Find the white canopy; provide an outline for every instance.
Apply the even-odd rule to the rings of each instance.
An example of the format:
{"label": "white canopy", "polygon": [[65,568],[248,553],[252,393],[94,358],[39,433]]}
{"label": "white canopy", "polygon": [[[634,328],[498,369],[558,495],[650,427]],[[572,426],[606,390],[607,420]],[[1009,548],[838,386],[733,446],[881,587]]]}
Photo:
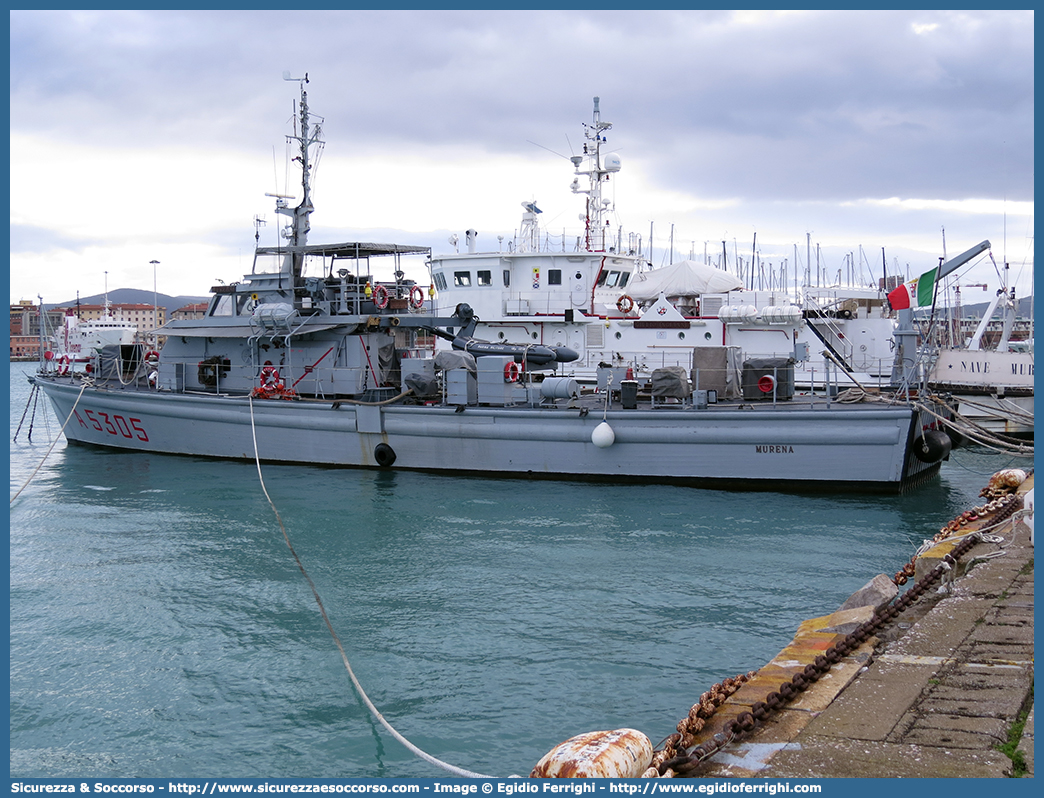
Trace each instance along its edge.
{"label": "white canopy", "polygon": [[741,288],[743,284],[740,280],[727,272],[695,261],[684,260],[662,268],[635,275],[627,288],[628,293],[636,300],[641,301],[655,300],[662,292],[667,297],[700,295],[708,293],[721,293]]}

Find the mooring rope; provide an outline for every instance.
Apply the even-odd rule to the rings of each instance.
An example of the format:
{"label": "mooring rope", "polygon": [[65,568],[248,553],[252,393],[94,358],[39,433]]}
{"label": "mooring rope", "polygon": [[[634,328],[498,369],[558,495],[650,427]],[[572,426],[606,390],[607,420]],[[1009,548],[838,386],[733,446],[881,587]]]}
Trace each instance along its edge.
{"label": "mooring rope", "polygon": [[357,693],[371,713],[385,728],[392,736],[417,756],[434,765],[459,776],[471,778],[498,778],[463,769],[442,761],[424,751],[412,743],[391,726],[365,693],[351,666],[343,645],[332,625],[317,589],[294,548],[278,511],[265,486],[258,451],[254,418],[254,411],[252,397],[248,397],[249,401],[251,426],[255,459],[262,490],[275,515],[285,541],[300,571],[309,585],[322,617],[340,653],[345,668]]}
{"label": "mooring rope", "polygon": [[954,420],[947,419],[921,402],[913,402],[914,406],[957,430],[978,444],[986,448],[1002,454],[1009,454],[1015,457],[1033,457],[1033,445],[1011,440],[990,432],[980,425],[963,416],[944,402],[940,397],[930,397],[951,411],[956,416]]}
{"label": "mooring rope", "polygon": [[54,448],[72,417],[83,393],[89,383],[89,380],[84,380],[82,387],[64,423],[55,438],[39,463],[29,477],[21,487],[11,498],[10,503],[13,503],[16,498],[20,495],[35,477]]}
{"label": "mooring rope", "polygon": [[30,406],[32,406],[33,412],[30,421],[28,433],[28,440],[31,444],[31,437],[35,421],[36,411],[39,395],[39,386],[34,383],[32,387],[20,420],[13,438],[13,442],[17,442],[17,438],[21,431],[26,417],[29,413]]}

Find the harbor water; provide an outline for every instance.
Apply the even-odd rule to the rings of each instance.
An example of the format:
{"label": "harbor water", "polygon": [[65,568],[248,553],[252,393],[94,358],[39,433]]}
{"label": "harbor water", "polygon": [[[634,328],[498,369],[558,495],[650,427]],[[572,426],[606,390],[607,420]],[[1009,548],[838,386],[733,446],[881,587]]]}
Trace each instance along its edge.
{"label": "harbor water", "polygon": [[[449,477],[406,472],[263,465],[264,484],[366,693],[389,722],[422,750],[460,767],[494,776],[525,775],[552,746],[577,733],[627,726],[660,741],[712,683],[766,663],[789,641],[801,620],[828,613],[877,573],[892,574],[951,517],[973,505],[991,473],[1012,464],[1008,457],[959,449],[933,481],[899,497],[726,492],[685,488]],[[11,496],[42,466],[10,508],[11,777],[431,777],[446,774],[410,753],[373,719],[351,686],[344,664],[263,491],[255,464],[113,451],[66,445],[52,411],[41,402],[23,418],[33,364],[11,363],[11,439]]]}

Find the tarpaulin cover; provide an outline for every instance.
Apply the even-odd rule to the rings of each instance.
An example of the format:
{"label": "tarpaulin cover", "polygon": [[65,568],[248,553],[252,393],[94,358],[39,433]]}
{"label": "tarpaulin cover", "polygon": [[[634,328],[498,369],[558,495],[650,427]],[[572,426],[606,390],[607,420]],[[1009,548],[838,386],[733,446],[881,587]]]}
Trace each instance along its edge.
{"label": "tarpaulin cover", "polygon": [[695,261],[685,260],[673,264],[669,266],[635,275],[628,287],[628,292],[635,300],[642,301],[655,300],[662,292],[666,297],[700,295],[708,293],[722,293],[740,288],[744,285],[739,279],[725,271]]}

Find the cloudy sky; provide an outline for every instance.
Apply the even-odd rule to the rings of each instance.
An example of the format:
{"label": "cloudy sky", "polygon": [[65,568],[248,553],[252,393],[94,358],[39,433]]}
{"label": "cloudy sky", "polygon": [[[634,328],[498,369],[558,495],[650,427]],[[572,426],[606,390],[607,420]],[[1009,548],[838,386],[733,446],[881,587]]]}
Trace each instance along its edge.
{"label": "cloudy sky", "polygon": [[[202,295],[219,280],[234,281],[250,269],[255,215],[264,218],[261,243],[274,244],[278,225],[268,193],[299,193],[298,178],[287,170],[287,147],[298,83],[282,81],[283,70],[308,78],[309,106],[322,118],[326,144],[316,176],[312,242],[357,240],[423,244],[445,252],[449,234],[478,229],[480,248],[494,249],[519,226],[522,201],[537,199],[546,229],[576,233],[583,200],[569,192],[573,166],[563,157],[578,151],[598,95],[609,145],[624,165],[607,190],[615,205],[613,224],[652,240],[654,266],[664,265],[673,224],[675,260],[704,253],[749,256],[756,239],[761,261],[803,271],[819,245],[821,274],[849,273],[846,252],[863,282],[876,279],[884,268],[917,274],[987,238],[1022,296],[1030,293],[1033,259],[1033,11],[730,12],[726,11],[12,11],[11,20],[11,299],[63,300],[121,287],[153,289],[154,271],[160,293]],[[995,266],[984,257],[958,278],[962,284],[990,283],[990,292],[968,288],[965,302],[984,301],[999,284]]]}

